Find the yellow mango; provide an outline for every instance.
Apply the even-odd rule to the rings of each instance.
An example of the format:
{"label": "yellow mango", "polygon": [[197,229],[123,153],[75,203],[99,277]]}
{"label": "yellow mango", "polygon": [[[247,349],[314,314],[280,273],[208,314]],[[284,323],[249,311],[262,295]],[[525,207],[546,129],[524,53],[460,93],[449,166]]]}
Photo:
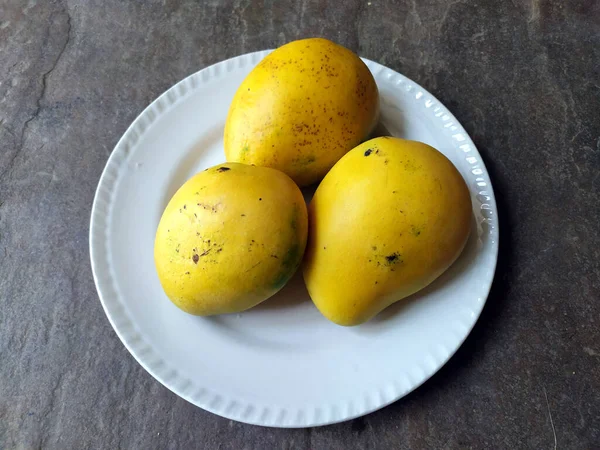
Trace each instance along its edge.
{"label": "yellow mango", "polygon": [[240,85],[231,104],[226,123],[224,135],[224,144],[227,161],[239,162],[275,168],[287,174],[300,186],[306,186],[320,180],[342,156],[365,139],[377,123],[379,107],[378,89],[370,71],[357,55],[349,50],[326,39],[312,38],[292,42],[280,47],[262,60]]}
{"label": "yellow mango", "polygon": [[280,290],[296,271],[302,259],[307,239],[307,210],[302,194],[296,184],[286,175],[274,169],[227,162],[196,174],[178,190],[168,204],[159,223],[155,240],[154,255],[157,272],[164,291],[174,304],[188,313],[202,316],[243,311],[265,300]]}
{"label": "yellow mango", "polygon": [[324,316],[337,324],[349,326],[364,323],[388,306],[416,292],[431,283],[457,259],[465,245],[470,232],[472,206],[469,191],[459,172],[446,157],[433,148],[423,143],[388,137],[380,137],[363,143],[345,155],[326,176],[319,186],[309,206],[309,236],[303,269],[304,278],[312,300]]}

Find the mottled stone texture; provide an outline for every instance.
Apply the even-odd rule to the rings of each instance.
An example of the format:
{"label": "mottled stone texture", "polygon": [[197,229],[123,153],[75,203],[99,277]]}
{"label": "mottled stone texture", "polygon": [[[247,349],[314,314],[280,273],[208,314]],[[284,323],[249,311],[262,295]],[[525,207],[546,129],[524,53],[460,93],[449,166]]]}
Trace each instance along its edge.
{"label": "mottled stone texture", "polygon": [[[467,449],[553,449],[556,442],[560,449],[600,449],[600,72],[600,3],[592,0],[473,1],[417,0],[274,1],[226,0],[221,1],[7,0],[0,1],[0,448],[81,449],[85,448],[330,449]],[[160,385],[135,362],[113,332],[98,301],[90,269],[87,237],[92,196],[108,155],[127,126],[148,103],[180,79],[208,65],[242,53],[272,47],[297,38],[316,35],[331,38],[369,58],[394,68],[426,87],[451,109],[474,139],[490,170],[500,207],[501,253],[494,287],[481,319],[457,355],[432,379],[411,395],[380,411],[348,423],[307,430],[268,429],[230,422],[190,405]]]}

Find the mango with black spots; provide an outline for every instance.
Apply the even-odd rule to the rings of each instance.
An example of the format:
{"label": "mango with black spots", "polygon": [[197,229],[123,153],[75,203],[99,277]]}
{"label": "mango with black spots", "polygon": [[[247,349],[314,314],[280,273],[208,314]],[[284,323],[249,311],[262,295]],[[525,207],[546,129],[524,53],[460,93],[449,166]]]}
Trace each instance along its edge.
{"label": "mango with black spots", "polygon": [[155,264],[160,282],[168,298],[181,309],[191,314],[203,316],[239,312],[250,308],[267,299],[281,289],[293,275],[301,263],[307,240],[307,210],[303,196],[296,184],[284,173],[271,168],[232,163],[225,163],[210,168],[194,176],[179,189],[169,202],[160,220],[156,234],[154,249]]}
{"label": "mango with black spots", "polygon": [[457,259],[466,244],[471,228],[472,205],[469,191],[460,173],[442,153],[424,143],[388,137],[380,137],[368,141],[351,150],[336,164],[319,185],[309,206],[309,235],[303,270],[304,278],[311,298],[323,315],[336,324],[350,326],[366,322],[388,306],[420,290],[435,280]]}
{"label": "mango with black spots", "polygon": [[291,42],[277,49],[262,60],[242,82],[231,103],[225,127],[224,142],[226,160],[275,168],[286,173],[300,186],[310,185],[320,180],[342,156],[365,139],[377,123],[379,111],[379,97],[376,83],[368,68],[358,56],[351,51],[326,39],[312,38]]}

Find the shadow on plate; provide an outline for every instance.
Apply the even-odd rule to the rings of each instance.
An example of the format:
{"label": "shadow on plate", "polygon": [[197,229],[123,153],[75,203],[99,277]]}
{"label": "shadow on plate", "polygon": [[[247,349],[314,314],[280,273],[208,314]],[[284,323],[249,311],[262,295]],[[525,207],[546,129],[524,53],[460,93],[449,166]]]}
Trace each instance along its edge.
{"label": "shadow on plate", "polygon": [[295,308],[303,304],[311,302],[310,297],[304,282],[301,269],[299,269],[288,283],[276,294],[250,310],[248,311],[262,311],[281,310]]}
{"label": "shadow on plate", "polygon": [[367,140],[368,140],[379,137],[386,136],[392,136],[392,134],[388,129],[383,123],[381,120],[380,120],[376,127],[368,137]]}

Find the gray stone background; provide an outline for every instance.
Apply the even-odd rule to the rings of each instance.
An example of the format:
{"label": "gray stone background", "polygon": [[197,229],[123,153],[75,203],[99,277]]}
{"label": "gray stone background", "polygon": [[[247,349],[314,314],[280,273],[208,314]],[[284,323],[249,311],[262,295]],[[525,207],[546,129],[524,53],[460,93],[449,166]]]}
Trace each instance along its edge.
{"label": "gray stone background", "polygon": [[[600,201],[600,2],[592,0],[468,0],[224,1],[0,0],[0,449],[173,449],[178,448],[255,449],[596,449],[600,448]],[[342,424],[303,430],[268,429],[231,422],[190,405],[160,385],[137,364],[120,342],[102,311],[91,275],[88,250],[89,215],[95,188],[110,151],[132,120],[161,92],[191,73],[226,58],[308,36],[326,36],[419,82],[446,104],[473,137],[490,171],[498,200],[501,223],[501,256],[491,296],[475,329],[454,358],[426,384],[402,400],[371,415]]]}

